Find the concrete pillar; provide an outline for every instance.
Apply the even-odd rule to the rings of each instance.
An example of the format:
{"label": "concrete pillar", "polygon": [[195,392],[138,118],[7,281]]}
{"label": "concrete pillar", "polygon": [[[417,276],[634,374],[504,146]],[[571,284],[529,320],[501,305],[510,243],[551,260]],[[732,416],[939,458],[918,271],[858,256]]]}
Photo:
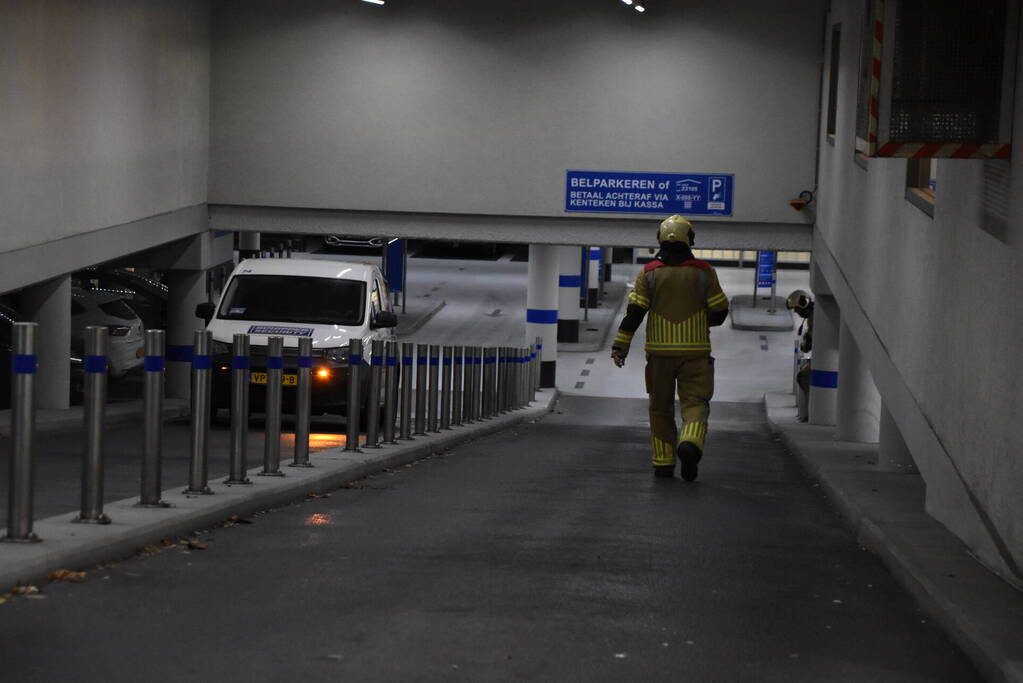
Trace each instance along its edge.
{"label": "concrete pillar", "polygon": [[238,232],[238,245],[239,259],[254,258],[259,256],[261,245],[260,232]]}
{"label": "concrete pillar", "polygon": [[575,343],[579,341],[580,311],[580,304],[579,289],[581,285],[581,279],[579,263],[579,247],[573,246],[561,246],[557,248],[559,259],[559,296],[557,334],[557,342]]}
{"label": "concrete pillar", "polygon": [[[72,303],[71,276],[66,275],[24,289],[21,298],[24,320],[39,323],[39,332],[36,336],[36,353],[39,369],[35,382],[36,406],[40,409],[67,409],[70,404],[71,309]],[[76,355],[80,356],[82,349],[76,349]]]}
{"label": "concrete pillar", "polygon": [[835,438],[839,440],[872,443],[878,442],[881,406],[881,398],[869,370],[847,325],[841,320],[839,343],[839,364],[842,380],[837,389],[836,422]]}
{"label": "concrete pillar", "polygon": [[882,471],[909,473],[917,473],[918,469],[895,421],[882,400],[879,430],[879,444],[878,469]]}
{"label": "concrete pillar", "polygon": [[603,256],[603,282],[611,282],[611,275],[613,259],[613,248],[602,248]]}
{"label": "concrete pillar", "polygon": [[532,244],[529,249],[526,327],[526,344],[534,343],[536,337],[541,337],[543,342],[541,358],[541,387],[554,387],[556,378],[557,338],[558,305],[559,301],[559,249],[553,245],[540,245]]}
{"label": "concrete pillar", "polygon": [[596,308],[599,304],[600,271],[602,262],[602,251],[600,247],[589,247],[589,264],[587,284],[588,288],[587,293],[587,304],[588,308]]}
{"label": "concrete pillar", "polygon": [[820,296],[816,297],[814,313],[809,408],[809,423],[817,425],[834,425],[836,421],[837,399],[837,389],[839,382],[839,336],[840,314],[837,303],[833,296]]}
{"label": "concrete pillar", "polygon": [[204,321],[194,315],[197,304],[207,301],[205,270],[171,270],[166,273],[166,284],[168,284],[166,390],[166,395],[171,398],[188,399],[190,395],[190,369],[194,331],[204,327]]}

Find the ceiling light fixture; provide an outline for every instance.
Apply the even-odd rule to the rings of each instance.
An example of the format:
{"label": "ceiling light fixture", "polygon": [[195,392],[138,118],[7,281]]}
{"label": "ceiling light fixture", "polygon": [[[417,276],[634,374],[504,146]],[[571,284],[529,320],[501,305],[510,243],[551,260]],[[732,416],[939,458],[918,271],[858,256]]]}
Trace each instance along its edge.
{"label": "ceiling light fixture", "polygon": [[645,7],[641,5],[635,5],[635,10],[640,13],[645,12]]}
{"label": "ceiling light fixture", "polygon": [[378,5],[383,5],[385,4],[385,0],[362,0],[365,2]]}
{"label": "ceiling light fixture", "polygon": [[633,4],[633,0],[622,0],[623,3],[630,6]]}

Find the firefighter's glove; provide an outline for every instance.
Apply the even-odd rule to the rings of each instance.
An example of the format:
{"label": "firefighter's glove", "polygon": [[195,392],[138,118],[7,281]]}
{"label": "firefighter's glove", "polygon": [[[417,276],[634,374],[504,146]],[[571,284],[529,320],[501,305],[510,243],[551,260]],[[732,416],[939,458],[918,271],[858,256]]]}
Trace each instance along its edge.
{"label": "firefighter's glove", "polygon": [[625,350],[619,347],[612,347],[611,357],[615,365],[620,368],[624,366],[627,354],[627,350]]}

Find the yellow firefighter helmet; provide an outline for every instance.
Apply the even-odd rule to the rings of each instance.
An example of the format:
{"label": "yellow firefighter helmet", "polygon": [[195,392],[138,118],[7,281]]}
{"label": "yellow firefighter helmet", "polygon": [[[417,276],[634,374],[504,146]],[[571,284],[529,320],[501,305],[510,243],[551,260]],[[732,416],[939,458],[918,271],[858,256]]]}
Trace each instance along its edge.
{"label": "yellow firefighter helmet", "polygon": [[786,298],[786,307],[791,310],[797,310],[806,309],[812,300],[810,294],[803,290],[795,290]]}
{"label": "yellow firefighter helmet", "polygon": [[658,234],[658,243],[665,243],[680,242],[692,247],[694,233],[692,224],[687,219],[680,215],[674,215],[661,222]]}

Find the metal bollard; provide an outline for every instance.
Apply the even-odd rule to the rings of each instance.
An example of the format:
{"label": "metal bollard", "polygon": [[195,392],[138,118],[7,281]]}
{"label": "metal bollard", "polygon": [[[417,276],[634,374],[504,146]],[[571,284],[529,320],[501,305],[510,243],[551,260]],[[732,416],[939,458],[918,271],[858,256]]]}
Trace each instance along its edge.
{"label": "metal bollard", "polygon": [[83,457],[80,516],[73,521],[84,523],[109,524],[111,520],[103,512],[104,468],[104,455],[103,432],[107,391],[107,367],[106,346],[108,331],[106,326],[87,326],[85,330],[84,383],[83,407],[85,430],[85,448]]}
{"label": "metal bollard", "polygon": [[542,349],[543,351],[543,342],[542,337],[537,336],[536,339],[536,348],[537,360],[535,370],[534,385],[536,390],[539,391],[541,383],[541,370],[543,358]]}
{"label": "metal bollard", "polygon": [[367,431],[366,447],[371,448],[380,448],[380,403],[384,364],[384,340],[372,340],[371,345],[370,384],[366,408],[368,412],[366,417]]}
{"label": "metal bollard", "polygon": [[415,421],[415,428],[414,435],[426,435],[426,407],[427,385],[427,360],[428,349],[426,345],[421,344],[417,345],[416,378]]}
{"label": "metal bollard", "polygon": [[498,388],[499,386],[498,402],[499,412],[503,414],[508,411],[510,370],[509,364],[510,360],[510,347],[501,347],[500,354]]}
{"label": "metal bollard", "polygon": [[280,469],[281,414],[283,383],[283,336],[270,336],[268,340],[266,365],[267,377],[265,400],[265,430],[264,453],[264,469],[258,476],[272,476],[281,477],[286,476]]}
{"label": "metal bollard", "polygon": [[248,334],[234,334],[233,339],[231,364],[232,379],[230,439],[229,451],[230,455],[229,476],[223,483],[229,485],[251,485],[252,481],[247,477],[248,461],[249,390],[250,380],[250,340]]}
{"label": "metal bollard", "polygon": [[523,398],[524,374],[526,366],[526,357],[525,350],[521,347],[516,347],[515,368],[515,379],[514,408],[517,410],[522,408],[524,404]]}
{"label": "metal bollard", "polygon": [[437,411],[438,407],[440,347],[437,345],[429,345],[429,386],[427,399],[428,403],[427,408],[427,431],[434,433],[439,431],[438,426],[438,418]]}
{"label": "metal bollard", "polygon": [[194,343],[192,351],[190,418],[190,453],[188,486],[183,493],[188,494],[213,494],[208,485],[208,462],[212,364],[210,355],[211,337],[210,332],[197,330],[194,334]]}
{"label": "metal bollard", "polygon": [[453,347],[449,346],[442,346],[441,380],[439,420],[439,430],[446,430],[451,428],[451,406],[452,390],[453,368]]}
{"label": "metal bollard", "polygon": [[483,347],[477,346],[473,348],[473,379],[471,401],[472,410],[471,411],[473,422],[478,421],[482,418],[483,412],[483,392],[482,388],[483,376],[483,355],[484,351]]}
{"label": "metal bollard", "polygon": [[382,437],[385,444],[395,444],[395,425],[397,394],[397,342],[388,340],[385,344],[384,387],[384,421],[382,433]]}
{"label": "metal bollard", "polygon": [[143,389],[144,419],[143,452],[140,500],[135,506],[149,508],[163,508],[170,506],[161,500],[162,483],[162,453],[165,351],[165,330],[146,330],[144,340],[144,385]]}
{"label": "metal bollard", "polygon": [[361,386],[361,367],[363,359],[363,350],[362,339],[350,339],[348,361],[349,366],[347,406],[346,441],[345,451],[359,452]]}
{"label": "metal bollard", "polygon": [[289,466],[294,467],[313,467],[309,457],[310,424],[311,418],[312,350],[312,337],[299,337],[298,343],[296,404],[294,438],[293,461]]}
{"label": "metal bollard", "polygon": [[14,323],[13,335],[11,413],[11,450],[8,503],[7,529],[6,534],[1,540],[5,542],[22,543],[37,542],[41,540],[33,531],[34,447],[35,425],[34,383],[37,366],[37,359],[35,353],[36,323]]}
{"label": "metal bollard", "polygon": [[401,365],[402,371],[400,379],[401,393],[399,424],[399,440],[412,440],[411,434],[412,422],[412,400],[414,372],[413,360],[415,345],[410,342],[402,342],[401,347]]}
{"label": "metal bollard", "polygon": [[481,373],[480,403],[481,407],[480,418],[485,419],[491,418],[492,413],[492,384],[491,369],[495,361],[493,348],[486,346],[483,350]]}
{"label": "metal bollard", "polygon": [[463,404],[462,400],[464,379],[464,363],[465,347],[461,346],[457,346],[453,348],[453,371],[451,405],[451,425],[456,426],[461,426],[463,421]]}
{"label": "metal bollard", "polygon": [[474,410],[477,387],[474,362],[478,357],[475,352],[476,347],[468,345],[465,349],[465,355],[463,363],[464,367],[464,379],[462,387],[462,403],[463,423],[468,424],[475,422]]}

